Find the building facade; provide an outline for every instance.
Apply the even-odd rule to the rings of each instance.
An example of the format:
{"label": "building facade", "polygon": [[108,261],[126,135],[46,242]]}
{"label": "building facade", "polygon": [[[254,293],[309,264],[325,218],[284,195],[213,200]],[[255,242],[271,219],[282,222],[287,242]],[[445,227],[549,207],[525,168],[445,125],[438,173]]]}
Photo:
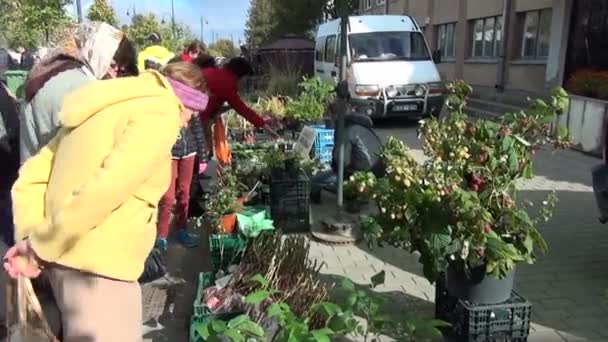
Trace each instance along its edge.
{"label": "building facade", "polygon": [[534,94],[543,94],[553,87],[563,85],[571,73],[581,68],[593,67],[608,68],[608,0],[361,0],[359,14],[406,14],[412,16],[423,28],[431,50],[440,52],[442,60],[438,67],[444,80],[463,79],[476,87],[492,91],[498,90],[517,91]]}

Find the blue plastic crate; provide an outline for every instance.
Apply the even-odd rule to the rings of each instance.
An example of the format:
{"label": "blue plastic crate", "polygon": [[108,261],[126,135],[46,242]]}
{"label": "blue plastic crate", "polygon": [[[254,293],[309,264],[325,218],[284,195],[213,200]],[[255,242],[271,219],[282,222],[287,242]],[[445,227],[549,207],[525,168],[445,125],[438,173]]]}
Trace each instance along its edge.
{"label": "blue plastic crate", "polygon": [[332,160],[333,154],[333,143],[332,145],[322,146],[315,145],[312,151],[313,151],[313,157],[317,159],[319,159],[320,162],[324,164],[330,164]]}
{"label": "blue plastic crate", "polygon": [[333,146],[335,137],[334,129],[328,129],[321,127],[317,126],[313,126],[316,132],[316,136],[314,144],[314,146],[319,147]]}

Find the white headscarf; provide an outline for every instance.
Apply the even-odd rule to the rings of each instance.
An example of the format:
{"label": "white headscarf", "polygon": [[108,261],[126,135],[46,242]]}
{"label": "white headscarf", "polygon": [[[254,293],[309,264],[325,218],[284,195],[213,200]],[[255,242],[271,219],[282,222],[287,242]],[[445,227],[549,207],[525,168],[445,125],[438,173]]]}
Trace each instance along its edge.
{"label": "white headscarf", "polygon": [[102,79],[107,73],[112,63],[115,54],[124,36],[124,33],[110,25],[102,22],[85,22],[77,25],[68,35],[59,46],[48,53],[38,65],[41,69],[52,64],[58,59],[63,56],[71,57],[83,63],[96,79]]}

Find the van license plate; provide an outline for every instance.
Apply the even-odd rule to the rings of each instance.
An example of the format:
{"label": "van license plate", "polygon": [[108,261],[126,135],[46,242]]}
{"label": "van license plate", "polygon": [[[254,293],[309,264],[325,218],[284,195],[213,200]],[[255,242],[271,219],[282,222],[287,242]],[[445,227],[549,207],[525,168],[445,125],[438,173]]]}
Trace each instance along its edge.
{"label": "van license plate", "polygon": [[405,104],[401,105],[394,105],[393,107],[393,111],[396,112],[400,112],[417,111],[418,109],[418,105],[416,104]]}

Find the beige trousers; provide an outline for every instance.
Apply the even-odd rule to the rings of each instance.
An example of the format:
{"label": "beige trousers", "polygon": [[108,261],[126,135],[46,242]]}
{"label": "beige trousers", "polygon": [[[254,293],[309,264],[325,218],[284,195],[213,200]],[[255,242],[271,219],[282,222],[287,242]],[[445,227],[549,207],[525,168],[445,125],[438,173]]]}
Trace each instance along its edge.
{"label": "beige trousers", "polygon": [[127,282],[114,280],[58,266],[49,266],[47,270],[56,301],[61,314],[63,329],[63,342],[142,342],[142,300],[140,284],[133,282]]}

